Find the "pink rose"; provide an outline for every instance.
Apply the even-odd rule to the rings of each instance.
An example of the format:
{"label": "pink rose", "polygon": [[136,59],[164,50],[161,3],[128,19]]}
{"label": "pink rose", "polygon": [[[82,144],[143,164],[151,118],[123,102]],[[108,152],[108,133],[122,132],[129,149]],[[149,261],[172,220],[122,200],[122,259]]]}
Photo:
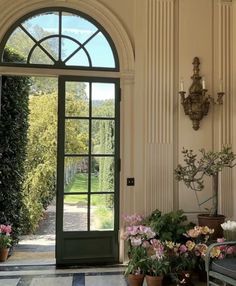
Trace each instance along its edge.
{"label": "pink rose", "polygon": [[183,253],[187,252],[187,248],[183,243],[179,248],[179,252],[182,253]]}

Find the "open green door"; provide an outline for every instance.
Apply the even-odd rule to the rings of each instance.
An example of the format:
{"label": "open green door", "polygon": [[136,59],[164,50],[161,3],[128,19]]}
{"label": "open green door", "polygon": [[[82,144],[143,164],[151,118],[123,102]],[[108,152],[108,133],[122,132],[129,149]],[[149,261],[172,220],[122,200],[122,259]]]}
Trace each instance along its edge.
{"label": "open green door", "polygon": [[119,259],[118,231],[119,227],[119,139],[119,83],[117,79],[104,78],[66,77],[59,77],[58,133],[58,160],[57,183],[56,260],[57,265],[96,264],[103,263],[117,263]]}

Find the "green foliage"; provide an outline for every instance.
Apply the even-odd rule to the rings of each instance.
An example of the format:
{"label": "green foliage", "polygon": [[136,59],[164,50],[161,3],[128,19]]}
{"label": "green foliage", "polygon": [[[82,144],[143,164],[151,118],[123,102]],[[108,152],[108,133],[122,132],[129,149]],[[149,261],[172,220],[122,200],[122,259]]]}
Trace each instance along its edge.
{"label": "green foliage", "polygon": [[97,229],[101,230],[108,229],[113,229],[114,225],[113,213],[113,209],[110,209],[105,206],[98,206],[94,211],[95,220],[96,228]]}
{"label": "green foliage", "polygon": [[[97,135],[93,136],[93,140],[92,144],[95,152],[99,154],[114,154],[114,122],[111,120],[96,120],[93,125],[92,133]],[[94,167],[99,173],[99,190],[103,191],[114,190],[114,157],[99,157],[94,163]],[[94,113],[98,116],[105,117],[114,117],[114,104],[113,100],[100,100],[96,105],[94,109]],[[111,205],[113,202],[111,200]]]}
{"label": "green foliage", "polygon": [[[2,76],[2,83],[1,109],[0,122],[0,223],[11,224],[13,229],[12,237],[16,241],[20,232],[20,211],[22,204],[22,189],[24,170],[24,163],[26,152],[28,121],[28,98],[30,81],[28,77],[14,76]],[[21,62],[24,59],[12,50],[6,49],[3,57],[10,62],[15,61]]]}
{"label": "green foliage", "polygon": [[168,259],[169,258],[160,258],[158,259],[154,254],[154,257],[150,256],[147,257],[147,262],[148,275],[155,276],[161,276],[167,274],[170,268],[170,263]]}
{"label": "green foliage", "polygon": [[193,224],[191,223],[185,223],[187,222],[187,218],[184,214],[183,210],[179,210],[170,212],[165,214],[163,214],[158,209],[154,211],[153,211],[151,215],[146,219],[146,224],[149,225],[158,236],[161,241],[168,241],[179,242],[183,240],[183,233],[185,233],[188,229],[192,228]]}
{"label": "green foliage", "polygon": [[27,150],[27,157],[25,163],[25,175],[23,193],[23,206],[24,206],[22,214],[24,223],[24,232],[33,232],[36,228],[44,210],[55,195],[56,160],[56,153],[57,141],[56,137],[57,125],[57,98],[56,94],[52,94],[49,96],[45,95],[39,96],[30,96],[29,105],[30,112],[29,119],[29,126]]}
{"label": "green foliage", "polygon": [[12,242],[12,238],[9,236],[0,234],[0,249],[9,248],[11,246]]}
{"label": "green foliage", "polygon": [[147,253],[146,248],[145,248],[141,246],[136,246],[138,247],[133,247],[131,248],[130,257],[127,267],[125,271],[125,275],[132,274],[137,274],[146,273],[147,269],[147,262],[146,264]]}
{"label": "green foliage", "polygon": [[[46,89],[40,93],[38,92],[34,95],[30,95],[29,104],[30,112],[27,151],[27,157],[25,163],[25,176],[23,194],[23,202],[24,210],[22,213],[24,224],[24,233],[35,232],[39,222],[43,215],[43,212],[47,207],[55,195],[56,189],[56,166],[57,144],[57,92],[48,94]],[[81,122],[74,124],[74,122],[68,120],[66,130],[66,148],[68,153],[79,152],[83,153],[87,148],[87,135],[83,125]],[[67,103],[67,108],[72,112],[82,112],[85,108],[85,106],[78,96],[75,87],[71,87],[66,97],[70,99]],[[66,161],[65,169],[69,165],[74,163],[72,158]],[[81,97],[83,97],[83,84],[81,87]],[[56,86],[54,82],[54,87]]]}

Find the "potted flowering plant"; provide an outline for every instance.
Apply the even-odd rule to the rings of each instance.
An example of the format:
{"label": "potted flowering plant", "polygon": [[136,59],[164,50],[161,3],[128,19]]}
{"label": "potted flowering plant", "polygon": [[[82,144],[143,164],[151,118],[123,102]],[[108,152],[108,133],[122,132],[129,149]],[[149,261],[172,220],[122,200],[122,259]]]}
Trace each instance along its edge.
{"label": "potted flowering plant", "polygon": [[150,286],[161,286],[162,284],[163,276],[168,273],[169,267],[169,262],[165,254],[165,248],[163,243],[159,240],[155,239],[151,239],[150,242],[151,248],[150,246],[149,251],[150,255],[147,258],[147,272],[146,277],[147,285]]}
{"label": "potted flowering plant", "polygon": [[187,238],[188,240],[192,240],[195,244],[193,249],[196,257],[196,267],[198,271],[199,280],[202,281],[206,281],[205,262],[205,256],[207,252],[208,246],[208,241],[211,234],[214,233],[214,229],[210,229],[209,227],[205,226],[195,226],[195,227],[189,230],[184,234]]}
{"label": "potted flowering plant", "polygon": [[143,284],[144,276],[147,270],[147,252],[149,244],[149,240],[155,237],[155,233],[150,229],[152,228],[140,224],[143,218],[138,215],[134,215],[130,216],[125,216],[125,221],[127,225],[125,231],[123,238],[128,242],[128,255],[129,259],[127,267],[125,271],[125,274],[127,277],[129,285],[132,286],[136,285],[138,286]]}
{"label": "potted flowering plant", "polygon": [[222,225],[221,223],[222,230],[223,228],[224,238],[227,240],[236,240],[236,221],[232,221],[228,220],[228,221],[223,223]]}
{"label": "potted flowering plant", "polygon": [[197,259],[194,251],[195,243],[191,240],[186,240],[188,241],[182,243],[178,243],[170,241],[166,241],[165,243],[167,251],[167,255],[169,259],[171,269],[172,277],[178,284],[191,285],[192,285],[191,278],[192,280],[192,273],[196,266],[196,263]]}
{"label": "potted flowering plant", "polygon": [[10,247],[12,243],[12,239],[10,235],[11,235],[12,229],[10,225],[6,225],[2,224],[1,226],[0,224],[0,261],[4,261],[6,260],[8,256],[9,248]]}

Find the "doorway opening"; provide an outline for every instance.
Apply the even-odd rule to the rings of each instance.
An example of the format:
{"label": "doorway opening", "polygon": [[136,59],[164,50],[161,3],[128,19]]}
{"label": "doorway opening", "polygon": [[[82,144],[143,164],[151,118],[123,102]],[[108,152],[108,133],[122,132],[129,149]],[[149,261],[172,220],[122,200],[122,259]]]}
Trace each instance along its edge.
{"label": "doorway opening", "polygon": [[[27,197],[25,211],[32,220],[33,232],[36,224],[35,215],[42,206],[45,210],[53,199],[53,194],[50,190],[56,191],[56,264],[65,264],[118,262],[119,252],[118,238],[119,220],[119,173],[120,169],[119,142],[119,107],[120,103],[119,74],[119,63],[117,53],[113,41],[101,25],[86,14],[64,7],[42,9],[24,16],[10,28],[0,45],[0,65],[8,67],[20,67],[25,70],[27,75],[31,76],[30,69],[41,77],[34,77],[35,82],[31,85],[31,92],[37,94],[30,97],[30,103],[37,101],[45,105],[37,110],[38,126],[30,126],[39,128],[40,139],[43,145],[47,142],[47,135],[51,138],[50,144],[41,149],[34,135],[32,139],[32,148],[28,151],[35,150],[30,159],[26,163],[26,167],[29,177],[25,181]],[[56,125],[50,122],[47,111],[55,107],[52,103],[47,106],[51,99],[58,102],[58,120]],[[5,56],[9,48],[17,48],[17,53],[21,55],[21,60],[9,59]],[[42,194],[39,201],[34,198],[31,190],[33,186]],[[50,82],[54,79],[43,75],[48,74],[57,76],[55,83]],[[33,169],[39,154],[41,159],[36,169]],[[47,185],[47,189],[40,188],[42,184]],[[35,206],[31,207],[30,200],[34,201]],[[44,166],[44,159],[50,162]],[[49,173],[52,180],[47,180]],[[31,110],[30,117],[35,114]],[[55,85],[60,86],[57,91]],[[49,98],[44,95],[50,93]],[[55,155],[57,159],[55,164]]]}
{"label": "doorway opening", "polygon": [[[28,114],[25,114],[28,123],[24,162],[23,167],[21,194],[18,196],[21,201],[20,222],[21,235],[19,241],[12,254],[8,259],[7,264],[19,264],[23,265],[42,264],[55,264],[55,239],[56,229],[55,225],[56,217],[56,180],[57,158],[57,139],[58,105],[58,80],[54,77],[26,77],[29,81],[28,100]],[[11,89],[7,92],[11,93]]]}

